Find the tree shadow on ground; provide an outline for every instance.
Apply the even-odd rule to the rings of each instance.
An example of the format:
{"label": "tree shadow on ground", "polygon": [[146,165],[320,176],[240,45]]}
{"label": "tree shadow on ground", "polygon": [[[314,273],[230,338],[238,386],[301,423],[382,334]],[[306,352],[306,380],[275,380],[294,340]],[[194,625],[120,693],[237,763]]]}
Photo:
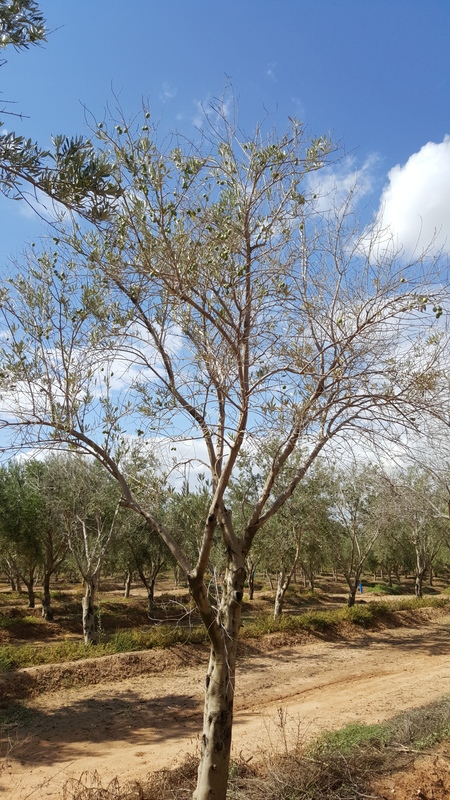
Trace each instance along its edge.
{"label": "tree shadow on ground", "polygon": [[139,693],[130,690],[118,697],[79,699],[72,703],[50,711],[44,709],[20,710],[20,704],[15,705],[16,720],[1,727],[0,752],[5,753],[12,738],[14,742],[12,757],[24,764],[51,765],[66,760],[89,755],[89,748],[94,747],[98,759],[109,752],[110,743],[126,741],[134,746],[165,744],[168,740],[197,735],[201,725],[202,711],[200,700],[192,695],[180,695],[170,694],[145,700]]}

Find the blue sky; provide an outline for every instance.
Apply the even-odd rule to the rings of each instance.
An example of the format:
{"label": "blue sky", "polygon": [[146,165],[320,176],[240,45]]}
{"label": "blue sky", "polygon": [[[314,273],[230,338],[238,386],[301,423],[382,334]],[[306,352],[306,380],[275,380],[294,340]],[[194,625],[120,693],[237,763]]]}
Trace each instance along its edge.
{"label": "blue sky", "polygon": [[[126,115],[139,109],[142,99],[148,100],[154,118],[161,119],[161,127],[194,135],[200,105],[221,94],[229,78],[240,106],[240,121],[248,131],[269,112],[281,131],[289,115],[301,117],[312,135],[331,132],[347,154],[338,171],[341,179],[359,167],[365,182],[365,207],[375,214],[382,194],[390,210],[389,221],[412,242],[418,222],[428,231],[438,227],[447,241],[446,224],[450,228],[450,144],[445,138],[450,132],[450,3],[446,0],[228,0],[224,3],[211,0],[80,0],[74,1],[42,0],[41,5],[51,31],[47,44],[24,53],[7,52],[8,63],[1,68],[3,99],[16,101],[15,109],[29,116],[22,121],[5,118],[6,127],[36,139],[45,147],[53,133],[86,133],[85,108],[99,119],[107,104],[114,108],[116,93]],[[0,253],[2,261],[38,235],[40,223],[20,204],[0,199],[1,224]],[[407,203],[408,219],[401,211]]]}

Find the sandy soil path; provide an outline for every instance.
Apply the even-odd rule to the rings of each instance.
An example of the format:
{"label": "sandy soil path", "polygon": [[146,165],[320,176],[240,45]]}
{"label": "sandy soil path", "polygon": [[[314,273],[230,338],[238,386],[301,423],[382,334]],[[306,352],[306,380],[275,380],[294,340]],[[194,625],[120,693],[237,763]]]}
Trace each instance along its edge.
{"label": "sandy soil path", "polygon": [[[264,650],[248,645],[241,660],[237,682],[234,753],[250,759],[269,747],[281,749],[285,738],[293,745],[297,737],[308,738],[320,731],[355,721],[370,723],[385,719],[401,710],[427,703],[450,690],[450,615],[423,613],[421,624],[357,634],[331,642],[314,639],[299,643],[277,634],[265,641]],[[7,800],[59,799],[68,776],[78,776],[84,771],[97,770],[105,782],[117,775],[122,780],[144,777],[148,772],[175,764],[187,752],[195,752],[201,723],[204,663],[190,667],[174,659],[164,664],[164,670],[89,686],[52,691],[27,699],[28,718],[9,726],[6,731],[12,747],[0,775],[0,791]],[[3,755],[9,743],[3,741]],[[280,715],[286,722],[280,727]]]}

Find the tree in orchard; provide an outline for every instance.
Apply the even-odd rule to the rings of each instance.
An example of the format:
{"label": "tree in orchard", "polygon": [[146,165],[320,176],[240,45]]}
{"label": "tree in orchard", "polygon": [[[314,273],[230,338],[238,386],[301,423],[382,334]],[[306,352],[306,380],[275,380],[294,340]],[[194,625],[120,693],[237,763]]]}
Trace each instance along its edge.
{"label": "tree in orchard", "polygon": [[[1,425],[6,447],[65,446],[95,457],[119,485],[122,505],[142,516],[166,545],[186,577],[210,642],[196,800],[225,799],[231,747],[236,659],[247,558],[266,525],[295,493],[319,455],[334,441],[372,442],[379,436],[399,438],[403,430],[417,428],[438,396],[443,341],[435,331],[442,282],[433,263],[410,262],[386,246],[380,256],[378,231],[358,230],[349,202],[334,206],[332,198],[317,198],[312,179],[334,149],[324,137],[308,142],[303,127],[295,121],[283,135],[259,127],[249,138],[220,114],[207,128],[203,140],[190,147],[182,137],[161,148],[146,111],[129,125],[122,120],[98,128],[105,159],[114,161],[122,196],[113,217],[96,232],[80,223],[60,232],[50,251],[32,254],[10,279],[0,298]],[[125,452],[133,436],[153,451],[156,445],[187,446],[208,472],[209,497],[197,553],[188,553],[150,498],[142,502],[127,477]],[[259,492],[236,527],[226,495],[243,449],[259,448],[268,437],[279,442],[264,467]],[[212,551],[220,548],[223,567],[218,598],[207,593]],[[293,462],[290,481],[280,484],[279,476]]]}
{"label": "tree in orchard", "polygon": [[97,642],[98,632],[96,627],[95,606],[101,571],[108,551],[119,524],[119,507],[116,486],[95,461],[89,460],[74,452],[54,458],[53,467],[57,464],[59,469],[59,480],[56,485],[55,503],[58,507],[64,524],[66,542],[84,583],[84,595],[82,599],[82,621],[83,637],[85,644]]}
{"label": "tree in orchard", "polygon": [[13,566],[13,573],[19,580],[19,584],[24,583],[27,588],[29,608],[35,608],[35,583],[38,570],[42,562],[42,551],[41,528],[44,523],[42,512],[43,508],[43,497],[35,491],[33,486],[29,479],[32,463],[23,464],[12,461],[7,466],[0,469],[0,535],[2,542],[3,558]]}
{"label": "tree in orchard", "polygon": [[[268,573],[275,572],[277,576],[277,584],[275,592],[274,618],[281,616],[287,591],[299,566],[305,570],[310,582],[310,588],[314,589],[314,571],[319,559],[319,553],[323,553],[324,540],[332,524],[329,512],[331,501],[331,482],[328,469],[317,460],[306,475],[295,493],[265,526],[263,535],[258,538],[247,559],[247,570],[250,574],[251,566],[261,564]],[[251,452],[241,454],[237,476],[232,483],[230,495],[235,523],[242,517],[241,524],[257,500],[262,488],[262,483],[279,444],[278,440],[272,441],[263,441],[257,453],[254,447]],[[297,455],[279,474],[273,488],[274,493],[279,494],[288,486],[295,475],[303,457],[300,450]]]}
{"label": "tree in orchard", "polygon": [[336,472],[333,501],[334,516],[338,524],[336,535],[336,557],[349,588],[348,606],[352,607],[355,603],[356,595],[364,567],[377,542],[393,522],[381,490],[382,480],[376,468],[368,464],[358,466],[352,465]]}
{"label": "tree in orchard", "polygon": [[431,574],[436,561],[449,539],[449,520],[448,491],[446,470],[439,476],[416,465],[403,472],[399,471],[385,478],[385,496],[384,501],[397,525],[406,537],[414,551],[415,593],[420,599],[423,595],[423,580],[427,570]]}

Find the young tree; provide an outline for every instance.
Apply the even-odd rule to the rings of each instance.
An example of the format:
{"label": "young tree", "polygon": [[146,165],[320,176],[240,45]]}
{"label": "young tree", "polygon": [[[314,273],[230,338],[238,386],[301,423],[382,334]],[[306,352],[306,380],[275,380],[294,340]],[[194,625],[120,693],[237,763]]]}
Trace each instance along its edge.
{"label": "young tree", "polygon": [[335,478],[335,488],[333,502],[334,516],[338,524],[336,531],[337,557],[341,569],[349,587],[348,606],[352,607],[355,603],[357,589],[360,582],[364,566],[376,543],[384,531],[388,529],[391,520],[380,492],[380,477],[374,468],[367,464],[358,468],[353,466],[348,469],[337,472]]}
{"label": "young tree", "polygon": [[[119,120],[112,130],[98,129],[106,153],[114,160],[123,196],[113,221],[100,232],[84,231],[80,225],[62,235],[53,252],[30,257],[23,274],[14,277],[1,296],[1,423],[13,446],[58,443],[92,454],[119,483],[123,505],[141,515],[168,548],[186,576],[211,644],[205,687],[205,710],[196,800],[225,799],[231,743],[236,657],[247,557],[260,532],[294,494],[317,457],[330,442],[346,436],[369,442],[379,435],[398,437],[405,428],[418,426],[438,388],[441,339],[432,336],[435,314],[424,312],[434,279],[420,262],[408,263],[387,248],[377,261],[368,231],[357,232],[349,204],[334,209],[330,200],[317,201],[310,176],[322,167],[332,147],[324,137],[308,143],[301,125],[295,122],[284,136],[257,131],[252,138],[244,137],[226,118],[210,125],[203,143],[188,148],[182,139],[167,153],[158,147],[146,113],[131,126]],[[157,509],[140,501],[127,478],[122,452],[132,436],[178,448],[190,442],[209,472],[210,491],[197,555],[191,558]],[[257,449],[269,436],[280,441],[265,469],[259,492],[237,530],[226,495],[243,447]],[[223,566],[220,602],[211,601],[206,587],[212,550],[220,544]],[[277,490],[277,477],[291,461],[297,463],[290,482]]]}
{"label": "young tree", "polygon": [[58,462],[61,471],[60,492],[58,499],[64,520],[67,544],[84,582],[84,595],[82,601],[82,618],[83,636],[85,644],[97,642],[97,634],[95,616],[95,603],[101,571],[107,552],[118,526],[119,507],[116,487],[96,462],[88,460],[76,454],[71,454],[64,458],[59,456]]}
{"label": "young tree", "polygon": [[4,551],[4,556],[16,581],[16,587],[20,588],[22,582],[27,588],[29,608],[35,608],[35,584],[37,572],[42,562],[42,549],[41,530],[45,522],[43,518],[43,503],[41,495],[37,492],[29,479],[33,467],[32,463],[11,462],[8,466],[0,469],[0,534]]}
{"label": "young tree", "polygon": [[434,475],[416,466],[403,474],[397,473],[386,480],[387,488],[386,497],[390,497],[391,513],[412,547],[415,557],[415,593],[418,598],[423,597],[423,582],[426,571],[432,571],[436,560],[449,538],[448,489],[441,486]]}

